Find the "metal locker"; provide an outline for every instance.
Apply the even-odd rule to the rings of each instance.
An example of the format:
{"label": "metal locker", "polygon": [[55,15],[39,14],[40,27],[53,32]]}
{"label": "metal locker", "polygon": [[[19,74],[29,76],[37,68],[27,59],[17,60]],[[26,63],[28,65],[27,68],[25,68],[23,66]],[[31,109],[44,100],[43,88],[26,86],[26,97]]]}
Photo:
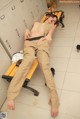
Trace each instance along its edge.
{"label": "metal locker", "polygon": [[[36,8],[38,12],[38,19],[41,20],[41,19],[47,10],[47,7],[46,0],[41,1],[43,0],[39,0],[37,3],[37,0],[36,1]],[[44,9],[43,7],[44,5]],[[44,2],[43,3],[43,1],[44,1]]]}
{"label": "metal locker", "polygon": [[41,12],[44,13],[47,11],[47,5],[46,0],[40,0],[41,2]]}
{"label": "metal locker", "polygon": [[0,0],[0,10],[7,6],[9,3],[13,1],[14,0]]}
{"label": "metal locker", "polygon": [[25,28],[23,21],[24,13],[26,11],[23,11],[22,6],[22,5],[24,2],[24,0],[17,0],[11,5],[13,20],[14,18],[13,23],[13,28],[18,30],[16,31],[19,32],[18,35],[18,37],[19,35],[22,40],[23,36],[22,38]]}
{"label": "metal locker", "polygon": [[22,12],[21,16],[22,14],[22,17],[21,17],[25,27],[25,29],[28,28],[30,29],[32,27],[33,21],[33,16],[34,18],[31,8],[32,10],[31,1],[27,0],[25,0],[20,4],[19,5],[20,8]]}
{"label": "metal locker", "polygon": [[11,61],[9,57],[1,44],[1,41],[0,43],[0,107],[1,107],[6,98],[6,95],[8,86],[8,82],[4,79],[1,78],[4,73],[5,73],[7,69],[10,65],[11,63]]}
{"label": "metal locker", "polygon": [[22,49],[22,43],[23,43],[21,35],[22,31],[21,32],[19,31],[21,27],[21,31],[22,29],[22,23],[20,19],[21,18],[17,19],[19,17],[16,17],[16,16],[11,9],[11,6],[9,6],[9,7],[4,9],[4,10],[1,11],[0,18],[0,31],[1,37],[4,42],[4,43],[8,49],[10,51],[11,55],[16,52],[21,50],[19,49]]}
{"label": "metal locker", "polygon": [[39,16],[37,7],[36,6],[38,1],[39,3],[39,0],[35,1],[37,0],[31,0],[31,10],[33,14],[33,17],[34,21],[38,21],[39,20],[38,16]]}

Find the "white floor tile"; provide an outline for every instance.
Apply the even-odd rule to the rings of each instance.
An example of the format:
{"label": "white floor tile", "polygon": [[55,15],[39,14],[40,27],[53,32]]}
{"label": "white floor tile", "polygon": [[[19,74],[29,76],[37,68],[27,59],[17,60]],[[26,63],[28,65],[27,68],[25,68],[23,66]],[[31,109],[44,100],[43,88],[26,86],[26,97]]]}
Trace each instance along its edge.
{"label": "white floor tile", "polygon": [[63,89],[69,90],[76,91],[80,92],[80,74],[72,73],[67,73],[65,79],[63,87]]}
{"label": "white floor tile", "polygon": [[58,119],[80,119],[80,117],[69,115],[61,113],[60,113],[58,117],[55,118]]}
{"label": "white floor tile", "polygon": [[80,98],[80,93],[73,92],[67,91],[62,91],[61,98],[60,112],[63,113],[67,113],[65,114],[70,115],[80,117],[80,110],[79,112],[80,108],[80,100],[79,102]]}
{"label": "white floor tile", "polygon": [[55,71],[54,79],[56,86],[58,89],[62,89],[63,84],[65,76],[65,72],[57,72]]}
{"label": "white floor tile", "polygon": [[80,59],[70,59],[68,67],[67,72],[71,72],[80,73]]}
{"label": "white floor tile", "polygon": [[27,119],[25,118],[30,119],[37,119],[35,118],[42,119],[44,118],[49,119],[55,119],[51,117],[50,109],[44,109],[46,110],[39,108],[37,108],[33,106],[27,105],[20,103],[16,102],[16,109],[13,111],[9,111],[8,109],[7,116],[8,114],[8,119]]}
{"label": "white floor tile", "polygon": [[67,58],[52,58],[50,59],[51,67],[55,67],[53,68],[57,71],[61,71],[65,72],[67,68],[68,62],[69,59]]}
{"label": "white floor tile", "polygon": [[79,31],[79,36],[76,36],[74,41],[74,45],[76,48],[77,44],[80,44],[80,33]]}
{"label": "white floor tile", "polygon": [[[75,36],[75,31],[71,31],[70,27],[69,29],[70,26],[69,24],[67,31],[66,29],[66,33],[64,29],[60,30],[57,30],[54,35],[55,36],[58,38],[74,38]],[[75,30],[77,26],[74,26],[74,28]],[[71,27],[73,26],[72,24]],[[66,25],[65,26],[66,28]]]}
{"label": "white floor tile", "polygon": [[[39,107],[40,108],[47,109],[51,106],[49,104],[50,94],[48,88],[45,86],[43,87],[30,85],[30,86],[39,91],[39,95],[37,96],[35,96],[31,93],[33,92],[31,92],[26,89],[22,89],[21,93],[20,94],[17,98],[16,101],[26,104],[28,104],[32,106]],[[61,91],[60,90],[56,90],[58,91],[59,98],[61,94]]]}
{"label": "white floor tile", "polygon": [[52,57],[59,58],[57,57],[62,58],[60,57],[65,58],[69,58],[70,56],[71,51],[72,47],[61,47],[57,46],[59,47],[51,47],[51,52],[50,50],[51,54],[50,52],[51,56]]}
{"label": "white floor tile", "polygon": [[7,101],[5,101],[5,102],[1,109],[1,112],[7,112]]}
{"label": "white floor tile", "polygon": [[80,39],[80,22],[76,33],[76,37],[79,37]]}
{"label": "white floor tile", "polygon": [[[59,46],[60,48],[60,46],[65,47],[69,47],[73,45],[74,39],[75,38],[68,38],[70,37],[65,38],[67,37],[61,38],[53,37],[53,40],[51,48],[55,46]],[[78,39],[79,39],[79,38],[78,37]]]}
{"label": "white floor tile", "polygon": [[77,44],[72,48],[71,58],[80,59],[80,52],[78,52],[76,48]]}
{"label": "white floor tile", "polygon": [[[27,89],[23,89],[20,94],[17,98],[17,101],[21,102],[25,104],[28,104],[32,106],[41,107],[48,109],[49,107],[49,101],[50,95],[49,97],[49,92],[46,86],[43,87],[30,85],[30,86],[39,91],[39,96],[34,96],[32,92],[28,91]],[[24,97],[25,97],[25,98],[24,99]],[[43,97],[43,98],[42,99],[42,97]],[[43,104],[44,104],[44,105],[43,106]]]}

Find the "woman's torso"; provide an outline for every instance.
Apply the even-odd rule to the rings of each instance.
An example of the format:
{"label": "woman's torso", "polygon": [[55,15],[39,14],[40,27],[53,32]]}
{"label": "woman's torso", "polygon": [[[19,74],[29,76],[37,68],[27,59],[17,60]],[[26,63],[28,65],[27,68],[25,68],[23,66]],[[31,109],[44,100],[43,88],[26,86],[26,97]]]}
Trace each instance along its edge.
{"label": "woman's torso", "polygon": [[31,30],[31,37],[44,36],[46,36],[50,30],[52,26],[52,24],[46,23],[47,22],[43,23],[35,22],[33,28]]}

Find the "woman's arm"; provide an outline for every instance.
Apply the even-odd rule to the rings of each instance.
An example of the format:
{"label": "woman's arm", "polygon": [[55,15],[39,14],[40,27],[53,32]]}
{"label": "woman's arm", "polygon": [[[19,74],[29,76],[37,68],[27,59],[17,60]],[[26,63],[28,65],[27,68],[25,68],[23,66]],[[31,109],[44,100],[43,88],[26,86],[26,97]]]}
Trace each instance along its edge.
{"label": "woman's arm", "polygon": [[31,36],[31,33],[29,29],[26,29],[24,39],[25,40]]}
{"label": "woman's arm", "polygon": [[53,36],[54,31],[56,26],[54,25],[52,25],[52,27],[46,37],[45,35],[45,38],[49,41],[51,41]]}
{"label": "woman's arm", "polygon": [[53,24],[52,27],[47,35],[39,40],[38,43],[39,44],[43,43],[41,42],[45,40],[46,40],[51,44],[53,34],[56,26]]}

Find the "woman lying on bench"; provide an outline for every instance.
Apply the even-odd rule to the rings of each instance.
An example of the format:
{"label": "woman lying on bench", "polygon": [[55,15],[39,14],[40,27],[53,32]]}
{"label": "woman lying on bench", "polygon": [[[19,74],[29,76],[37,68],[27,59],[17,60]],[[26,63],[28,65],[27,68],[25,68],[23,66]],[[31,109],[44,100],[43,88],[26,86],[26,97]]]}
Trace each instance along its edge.
{"label": "woman lying on bench", "polygon": [[23,60],[18,69],[15,75],[10,84],[8,91],[7,99],[8,101],[8,108],[11,109],[15,109],[14,99],[16,98],[19,93],[26,78],[26,74],[27,74],[35,58],[35,56],[37,57],[38,61],[42,71],[43,71],[46,81],[47,87],[49,88],[51,97],[50,99],[51,105],[51,115],[54,117],[56,117],[58,114],[59,101],[57,92],[52,73],[50,69],[50,60],[49,62],[50,55],[49,51],[51,40],[52,42],[52,35],[54,32],[54,30],[56,26],[58,23],[58,19],[56,15],[50,14],[51,15],[47,15],[47,18],[45,22],[43,23],[39,22],[35,22],[32,29],[30,30],[32,31],[26,30],[25,34],[24,47],[23,52],[24,50],[24,56]]}

